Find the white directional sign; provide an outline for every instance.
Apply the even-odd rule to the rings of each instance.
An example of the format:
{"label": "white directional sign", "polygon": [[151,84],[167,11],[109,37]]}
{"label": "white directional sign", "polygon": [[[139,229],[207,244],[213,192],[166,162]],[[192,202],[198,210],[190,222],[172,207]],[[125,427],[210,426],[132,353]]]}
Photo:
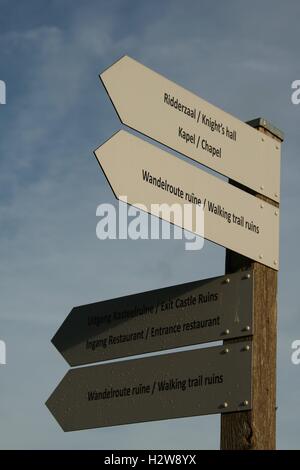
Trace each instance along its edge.
{"label": "white directional sign", "polygon": [[191,226],[190,221],[184,218],[180,220],[174,219],[174,213],[169,210],[163,210],[162,204],[167,204],[169,208],[174,204],[181,207],[183,213],[187,204],[196,207],[202,207],[204,212],[204,234],[205,238],[277,270],[279,265],[279,210],[257,198],[217,178],[124,131],[120,131],[95,151],[95,155],[107,178],[117,198],[139,208],[143,205],[143,210],[199,235],[203,237],[203,227]]}
{"label": "white directional sign", "polygon": [[126,55],[100,75],[102,81],[122,122],[126,125],[144,134],[202,164],[278,202],[280,194],[280,143],[259,132],[243,122],[214,106],[127,56]]}

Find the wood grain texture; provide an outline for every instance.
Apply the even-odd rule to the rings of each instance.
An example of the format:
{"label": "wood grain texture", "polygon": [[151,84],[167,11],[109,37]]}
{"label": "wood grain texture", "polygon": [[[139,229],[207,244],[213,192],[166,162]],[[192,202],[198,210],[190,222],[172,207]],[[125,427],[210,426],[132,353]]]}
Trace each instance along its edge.
{"label": "wood grain texture", "polygon": [[[226,249],[225,271],[229,273],[251,269],[254,275],[254,292],[253,315],[254,335],[252,341],[253,346],[252,383],[252,410],[243,412],[221,414],[221,449],[244,450],[276,449],[276,358],[277,336],[277,272],[272,269]],[[256,129],[279,141],[281,140],[261,126]],[[278,204],[260,195],[255,195],[271,204],[276,208]],[[239,185],[240,188],[250,192],[248,189]],[[237,186],[234,181],[229,182]]]}

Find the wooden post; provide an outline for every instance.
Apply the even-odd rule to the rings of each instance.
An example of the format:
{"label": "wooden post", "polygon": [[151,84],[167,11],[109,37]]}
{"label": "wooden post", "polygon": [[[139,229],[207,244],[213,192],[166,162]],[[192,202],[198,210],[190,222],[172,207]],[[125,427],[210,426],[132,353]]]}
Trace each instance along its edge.
{"label": "wooden post", "polygon": [[[252,268],[254,275],[254,288],[253,317],[254,335],[252,341],[253,346],[252,387],[252,410],[248,411],[224,414],[221,415],[221,449],[243,450],[276,449],[276,356],[277,334],[277,271],[242,256],[230,250],[226,250],[225,270],[227,274]],[[274,127],[264,119],[259,118],[247,123],[259,131],[281,142],[283,141],[283,133]],[[278,206],[277,203],[234,182],[229,182],[273,205],[275,211]]]}

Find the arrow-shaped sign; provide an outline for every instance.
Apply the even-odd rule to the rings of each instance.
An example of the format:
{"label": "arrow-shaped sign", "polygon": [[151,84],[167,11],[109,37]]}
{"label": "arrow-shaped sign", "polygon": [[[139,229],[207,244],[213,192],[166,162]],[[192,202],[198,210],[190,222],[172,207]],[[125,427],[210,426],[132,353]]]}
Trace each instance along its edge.
{"label": "arrow-shaped sign", "polygon": [[[71,366],[75,366],[134,355],[175,348],[212,341],[252,335],[253,272],[242,272],[151,291],[77,307],[72,310],[52,340],[54,344]],[[239,323],[235,320],[238,313],[240,317]]]}
{"label": "arrow-shaped sign", "polygon": [[[215,177],[124,131],[120,131],[95,151],[95,155],[107,178],[117,198],[123,200],[134,206],[141,208],[141,203],[145,211],[193,232],[223,246],[273,268],[278,270],[279,240],[279,210],[255,197]],[[198,226],[197,219],[193,225],[187,217],[178,218],[170,208],[174,204],[182,208],[183,216],[187,203],[197,208],[201,203],[204,211],[204,225]]]}
{"label": "arrow-shaped sign", "polygon": [[47,406],[65,432],[93,428],[149,421],[228,412],[251,410],[251,343],[245,341],[232,344],[225,347],[221,346],[136,359],[107,364],[71,369],[67,374],[47,401]]}
{"label": "arrow-shaped sign", "polygon": [[124,56],[100,75],[102,81],[122,123],[208,167],[274,200],[279,202],[280,182],[280,144],[269,137],[258,132],[253,128],[181,87],[127,56]]}

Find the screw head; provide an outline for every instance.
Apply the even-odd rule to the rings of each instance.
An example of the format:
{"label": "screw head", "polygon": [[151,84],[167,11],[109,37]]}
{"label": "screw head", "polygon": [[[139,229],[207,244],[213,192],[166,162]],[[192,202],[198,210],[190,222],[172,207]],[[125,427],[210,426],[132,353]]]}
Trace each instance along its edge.
{"label": "screw head", "polygon": [[264,190],[264,186],[262,184],[260,187],[261,190]]}
{"label": "screw head", "polygon": [[278,215],[278,211],[276,209],[275,214],[277,217]]}
{"label": "screw head", "polygon": [[230,278],[226,278],[226,281],[225,281],[228,285],[230,282]]}
{"label": "screw head", "polygon": [[248,273],[246,277],[248,279],[252,278],[251,277],[250,273]]}
{"label": "screw head", "polygon": [[227,408],[228,407],[228,403],[226,402],[225,401],[222,405],[223,408]]}
{"label": "screw head", "polygon": [[248,345],[245,346],[245,351],[249,351],[250,350],[250,346]]}
{"label": "screw head", "polygon": [[249,402],[248,400],[244,400],[243,402],[243,406],[248,406]]}
{"label": "screw head", "polygon": [[262,137],[261,139],[263,143],[265,139]]}
{"label": "screw head", "polygon": [[263,209],[264,207],[264,205],[262,204],[260,204],[260,208]]}
{"label": "screw head", "polygon": [[226,354],[229,353],[229,348],[225,348],[224,351]]}
{"label": "screw head", "polygon": [[230,332],[230,330],[228,329],[227,330],[226,328],[225,333],[227,336]]}
{"label": "screw head", "polygon": [[246,331],[250,331],[250,329],[251,329],[249,325],[248,325],[245,327]]}
{"label": "screw head", "polygon": [[274,265],[277,265],[277,260],[274,260]]}
{"label": "screw head", "polygon": [[261,253],[259,256],[259,259],[262,259],[263,257],[263,255]]}

